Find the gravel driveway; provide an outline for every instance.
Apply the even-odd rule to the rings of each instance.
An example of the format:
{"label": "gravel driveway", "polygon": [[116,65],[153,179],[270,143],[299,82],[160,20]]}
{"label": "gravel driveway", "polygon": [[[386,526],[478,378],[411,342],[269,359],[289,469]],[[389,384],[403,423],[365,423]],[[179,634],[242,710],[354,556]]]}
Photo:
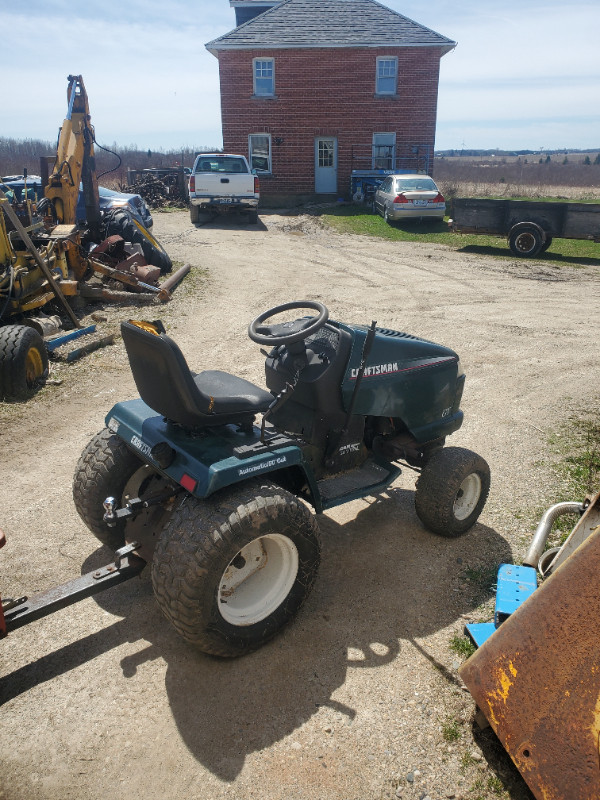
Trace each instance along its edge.
{"label": "gravel driveway", "polygon": [[[569,411],[591,400],[597,391],[597,328],[600,268],[560,269],[543,262],[488,257],[428,244],[406,244],[328,233],[314,217],[265,214],[253,228],[228,220],[194,228],[185,212],[155,214],[155,232],[174,259],[197,267],[167,308],[109,309],[107,327],[128,316],[162,317],[196,370],[216,367],[262,383],[262,356],[246,334],[247,324],[261,311],[288,300],[311,298],[326,303],[334,319],[392,327],[443,343],[459,352],[467,377],[463,406],[466,421],[449,443],[475,449],[491,463],[492,492],[479,524],[462,538],[446,541],[424,531],[413,508],[414,477],[409,471],[380,496],[344,505],[322,516],[323,562],[315,589],[296,621],[257,654],[226,662],[197,653],[179,639],[156,607],[148,574],[16,632],[0,644],[0,697],[2,701],[0,789],[1,800],[119,800],[137,795],[149,798],[353,800],[532,797],[493,736],[472,729],[473,702],[456,675],[460,659],[448,646],[467,620],[484,618],[491,607],[490,576],[499,562],[524,556],[538,510],[553,502],[557,491],[547,441]],[[0,404],[1,524],[9,541],[0,555],[4,596],[30,595],[102,565],[109,557],[78,519],[71,497],[71,476],[80,453],[113,403],[136,395],[121,342],[55,373],[63,384],[47,387],[27,404]]]}

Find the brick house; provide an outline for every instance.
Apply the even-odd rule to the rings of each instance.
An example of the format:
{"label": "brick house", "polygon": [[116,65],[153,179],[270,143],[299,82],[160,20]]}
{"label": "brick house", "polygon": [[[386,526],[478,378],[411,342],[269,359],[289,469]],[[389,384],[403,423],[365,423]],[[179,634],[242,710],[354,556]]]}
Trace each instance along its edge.
{"label": "brick house", "polygon": [[455,47],[455,42],[371,0],[229,0],[236,13],[237,28],[205,45],[219,61],[224,152],[245,153],[261,178],[261,198],[267,204],[303,201],[318,195],[350,196],[352,171],[431,171],[435,134],[440,57]]}

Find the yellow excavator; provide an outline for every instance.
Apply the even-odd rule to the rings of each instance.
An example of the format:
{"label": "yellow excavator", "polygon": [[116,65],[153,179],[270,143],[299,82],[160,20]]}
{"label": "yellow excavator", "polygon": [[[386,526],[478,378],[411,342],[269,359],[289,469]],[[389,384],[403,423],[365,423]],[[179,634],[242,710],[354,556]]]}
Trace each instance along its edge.
{"label": "yellow excavator", "polygon": [[[122,234],[122,238],[141,245],[146,262],[158,266],[162,274],[172,267],[169,256],[151,234],[124,211],[113,214],[109,225],[101,217],[94,151],[94,135],[87,96],[82,77],[69,75],[67,92],[68,110],[59,134],[53,169],[48,176],[47,162],[42,180],[44,198],[33,204],[23,191],[21,203],[14,203],[0,187],[0,399],[23,399],[47,374],[49,357],[33,318],[38,309],[50,305],[76,329],[80,324],[67,299],[81,293],[81,283],[95,273],[115,277],[115,269],[88,255],[89,243],[100,243],[107,235]],[[76,211],[81,186],[85,203],[86,221],[84,228],[78,226]],[[127,228],[126,232],[117,227],[123,220]],[[160,291],[137,281],[138,286]],[[125,276],[125,283],[136,283]]]}

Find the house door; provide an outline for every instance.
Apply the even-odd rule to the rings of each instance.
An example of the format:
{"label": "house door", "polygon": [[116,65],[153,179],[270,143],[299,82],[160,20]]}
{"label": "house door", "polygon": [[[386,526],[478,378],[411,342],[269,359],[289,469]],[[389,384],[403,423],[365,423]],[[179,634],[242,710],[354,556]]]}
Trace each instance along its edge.
{"label": "house door", "polygon": [[333,137],[324,137],[315,139],[315,193],[337,193],[337,139]]}

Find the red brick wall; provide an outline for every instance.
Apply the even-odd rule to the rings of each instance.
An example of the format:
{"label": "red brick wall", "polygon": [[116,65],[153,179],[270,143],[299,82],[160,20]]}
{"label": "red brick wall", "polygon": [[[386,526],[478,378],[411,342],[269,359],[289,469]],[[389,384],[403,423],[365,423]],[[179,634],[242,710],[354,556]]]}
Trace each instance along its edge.
{"label": "red brick wall", "polygon": [[[314,141],[316,136],[336,136],[338,140],[338,195],[349,195],[352,153],[370,156],[373,132],[396,132],[396,156],[409,154],[414,145],[425,145],[432,161],[435,132],[440,52],[438,48],[415,47],[411,48],[352,48],[219,51],[223,136],[225,152],[248,154],[248,134],[266,132],[272,135],[272,177],[261,176],[262,194],[314,194]],[[376,56],[396,56],[398,60],[397,96],[392,97],[375,97]],[[275,99],[253,97],[253,61],[254,57],[273,57],[275,61]],[[273,142],[275,136],[284,140],[279,146]],[[354,161],[354,167],[365,166]]]}

